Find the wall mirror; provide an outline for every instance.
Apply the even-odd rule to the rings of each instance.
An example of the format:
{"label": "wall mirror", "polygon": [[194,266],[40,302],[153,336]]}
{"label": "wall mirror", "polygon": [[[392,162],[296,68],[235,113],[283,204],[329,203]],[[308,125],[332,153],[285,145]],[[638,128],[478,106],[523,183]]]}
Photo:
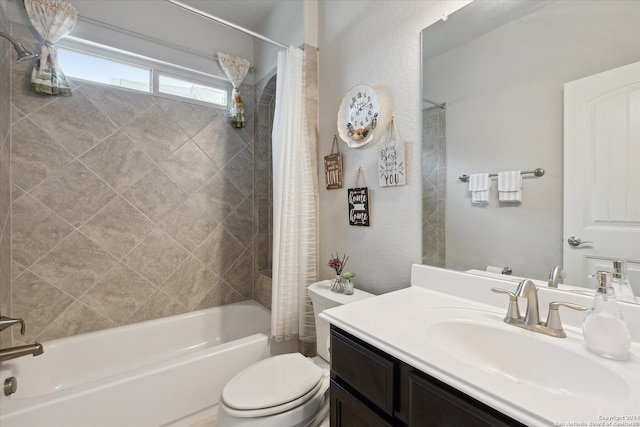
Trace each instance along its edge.
{"label": "wall mirror", "polygon": [[[546,281],[552,268],[563,265],[563,245],[568,244],[563,232],[563,188],[564,180],[563,121],[564,84],[639,61],[640,57],[640,3],[632,1],[572,1],[489,0],[473,2],[422,31],[423,202],[423,263],[464,271],[510,267],[514,276],[534,278]],[[521,203],[503,203],[498,200],[496,179],[492,178],[489,204],[472,204],[467,184],[457,178],[465,174],[544,168],[545,176],[523,175]],[[594,287],[587,277],[566,277],[563,283],[577,286]],[[640,295],[640,277],[634,269],[630,274],[636,295]]]}

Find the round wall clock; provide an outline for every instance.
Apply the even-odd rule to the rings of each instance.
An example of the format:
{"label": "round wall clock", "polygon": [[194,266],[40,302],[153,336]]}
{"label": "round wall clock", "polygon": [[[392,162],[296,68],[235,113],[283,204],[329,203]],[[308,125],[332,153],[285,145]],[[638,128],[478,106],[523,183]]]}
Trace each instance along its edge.
{"label": "round wall clock", "polygon": [[342,140],[351,148],[357,148],[363,146],[372,140],[379,118],[380,106],[377,94],[373,88],[367,85],[357,85],[348,91],[341,103],[338,115],[337,125],[339,134]]}

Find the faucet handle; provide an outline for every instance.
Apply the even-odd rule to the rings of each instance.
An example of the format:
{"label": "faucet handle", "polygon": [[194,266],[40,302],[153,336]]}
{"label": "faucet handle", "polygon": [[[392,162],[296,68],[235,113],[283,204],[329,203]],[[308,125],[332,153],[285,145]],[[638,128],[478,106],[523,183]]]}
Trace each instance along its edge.
{"label": "faucet handle", "polygon": [[549,312],[547,320],[545,326],[553,331],[554,335],[563,338],[567,336],[563,329],[559,313],[559,307],[564,306],[575,310],[582,311],[588,310],[587,308],[581,305],[565,302],[551,302],[549,305]]}
{"label": "faucet handle", "polygon": [[514,293],[502,288],[490,288],[495,293],[503,293],[509,295],[510,300],[508,310],[504,320],[507,323],[512,323],[515,321],[521,321],[522,318],[519,311],[519,307],[517,301],[517,297]]}
{"label": "faucet handle", "polygon": [[10,318],[6,316],[0,316],[0,331],[1,331],[13,325],[19,323],[21,326],[21,334],[24,335],[25,333],[25,324],[23,320],[24,319],[18,318],[16,319]]}

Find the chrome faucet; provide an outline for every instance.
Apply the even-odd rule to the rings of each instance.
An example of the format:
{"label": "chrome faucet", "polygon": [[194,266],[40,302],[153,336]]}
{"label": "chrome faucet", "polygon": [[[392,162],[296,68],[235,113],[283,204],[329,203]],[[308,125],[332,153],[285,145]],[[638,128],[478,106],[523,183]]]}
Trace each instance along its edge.
{"label": "chrome faucet", "polygon": [[[35,344],[23,345],[4,349],[0,349],[0,362],[31,354],[31,355],[36,356],[43,354],[44,350],[42,344],[36,342]],[[23,319],[15,319],[4,316],[0,316],[0,331],[1,331],[13,325],[17,324],[21,324],[21,334],[25,335],[25,324]]]}
{"label": "chrome faucet", "polygon": [[525,279],[519,283],[515,293],[516,297],[523,297],[527,299],[527,307],[525,312],[524,323],[526,325],[538,325],[540,322],[537,289],[536,285],[530,279]]}
{"label": "chrome faucet", "polygon": [[[510,300],[509,307],[504,320],[505,323],[543,334],[561,338],[567,337],[563,329],[559,313],[559,307],[564,306],[581,311],[587,310],[586,307],[576,304],[565,302],[551,302],[549,305],[549,312],[546,323],[540,321],[537,289],[536,285],[529,279],[525,279],[519,283],[515,293],[499,288],[492,288],[492,292],[509,294]],[[524,316],[520,315],[518,304],[518,298],[527,298],[527,308]]]}
{"label": "chrome faucet", "polygon": [[566,277],[566,273],[564,271],[561,266],[556,266],[550,271],[548,279],[548,285],[549,287],[558,288],[558,284],[560,280]]}

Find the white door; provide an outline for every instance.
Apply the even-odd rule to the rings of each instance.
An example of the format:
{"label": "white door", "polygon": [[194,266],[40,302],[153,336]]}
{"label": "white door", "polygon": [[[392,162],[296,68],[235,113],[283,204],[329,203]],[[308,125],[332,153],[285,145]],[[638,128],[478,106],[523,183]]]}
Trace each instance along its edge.
{"label": "white door", "polygon": [[640,297],[640,62],[567,83],[564,87],[564,214],[563,231],[564,237],[563,262],[567,277],[564,283],[595,287],[593,280],[586,277],[598,270],[612,270],[612,259],[622,259],[627,261],[627,267],[634,294]]}

